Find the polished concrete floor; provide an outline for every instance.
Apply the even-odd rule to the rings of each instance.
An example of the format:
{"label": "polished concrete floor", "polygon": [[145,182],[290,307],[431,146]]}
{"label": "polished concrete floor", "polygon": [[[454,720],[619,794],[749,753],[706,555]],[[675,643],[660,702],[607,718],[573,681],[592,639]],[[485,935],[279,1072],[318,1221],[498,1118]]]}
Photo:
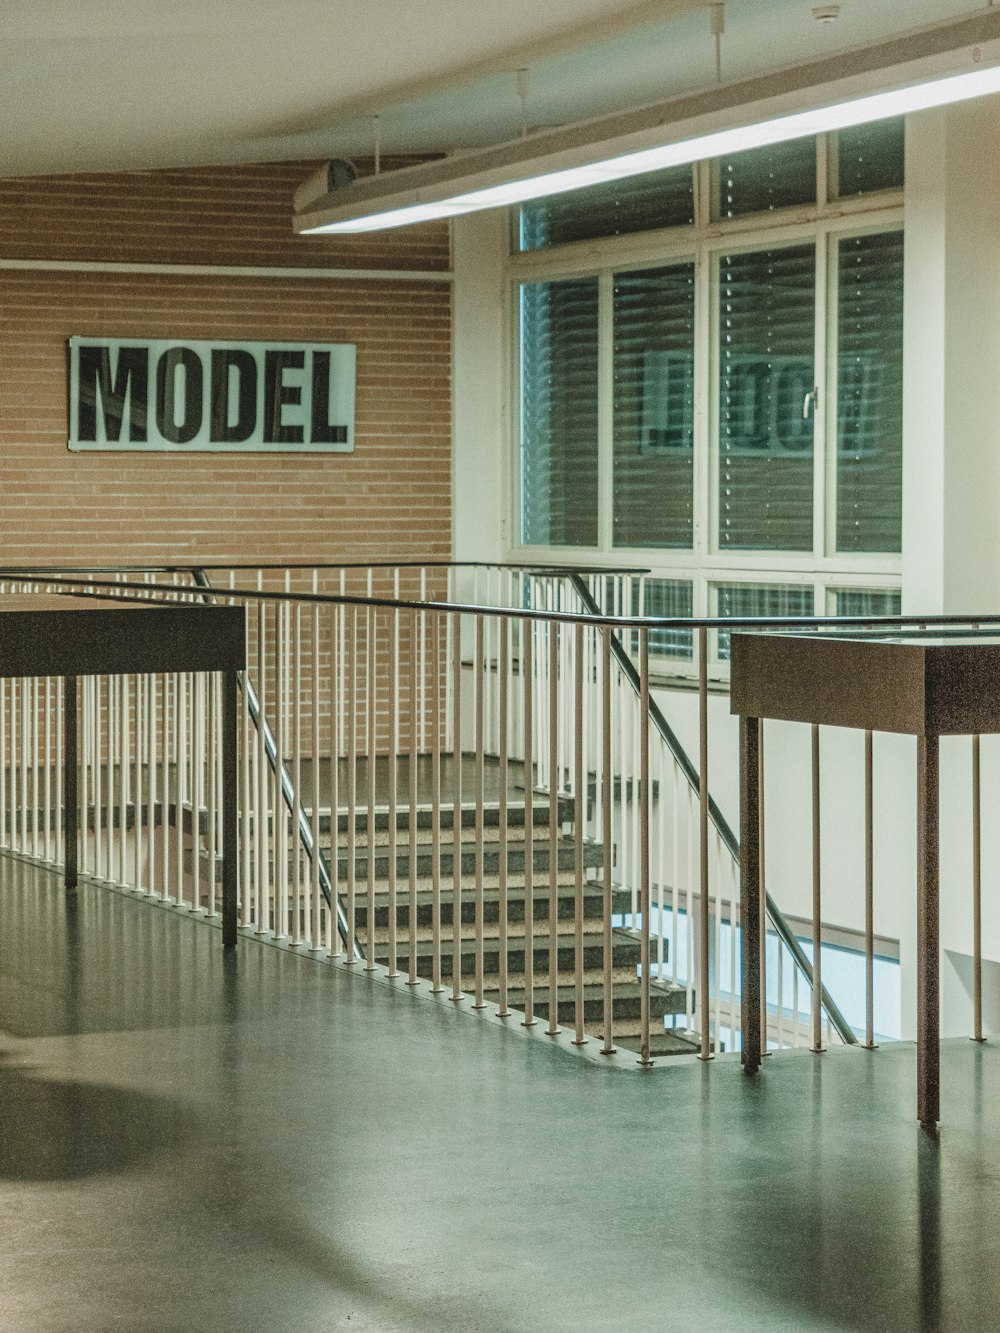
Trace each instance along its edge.
{"label": "polished concrete floor", "polygon": [[521,1330],[994,1330],[1000,1326],[1000,1050],[963,1041],[945,1046],[942,1135],[934,1142],[915,1126],[913,1048],[772,1056],[752,1082],[732,1058],[639,1071],[600,1067],[515,1026],[509,1030],[356,973],[243,939],[234,960],[223,960],[220,932],[180,914],[87,886],[69,914],[57,880],[37,869],[0,857],[0,1331],[22,1333],[350,1330],[517,1333]]}

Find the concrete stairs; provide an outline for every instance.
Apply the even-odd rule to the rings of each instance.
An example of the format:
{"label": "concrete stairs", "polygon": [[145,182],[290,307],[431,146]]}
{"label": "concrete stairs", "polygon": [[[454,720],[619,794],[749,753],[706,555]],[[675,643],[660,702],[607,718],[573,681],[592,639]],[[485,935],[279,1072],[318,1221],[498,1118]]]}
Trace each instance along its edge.
{"label": "concrete stairs", "polygon": [[[530,906],[533,929],[533,1007],[536,1020],[547,1024],[551,999],[549,987],[550,916],[554,886],[558,975],[557,1023],[571,1029],[575,1022],[575,857],[572,800],[558,800],[557,879],[550,885],[549,797],[536,792],[531,829],[526,829],[524,800],[509,803],[506,847],[499,843],[499,807],[494,801],[483,806],[482,888],[484,999],[496,1004],[500,996],[500,906],[499,873],[503,856],[507,867],[507,1000],[509,1008],[523,1012],[525,1001],[525,919],[529,906],[523,876],[529,855],[535,876]],[[440,811],[440,981],[450,990],[454,964],[454,909],[453,878],[456,853],[460,858],[461,894],[459,953],[462,991],[475,991],[476,929],[476,812],[473,804],[462,804],[456,852],[453,806],[442,804]],[[602,870],[605,851],[599,843],[583,842],[583,932],[584,1029],[590,1038],[603,1039],[603,985],[604,951]],[[639,936],[619,925],[612,930],[613,1039],[616,1046],[638,1051],[640,1042]],[[416,811],[416,974],[430,980],[434,972],[434,923],[432,818],[429,806]],[[371,943],[376,963],[389,965],[389,901],[390,835],[388,810],[383,806],[374,811],[375,907]],[[410,965],[409,887],[410,847],[409,811],[403,807],[396,814],[396,968],[407,975]],[[695,1051],[681,1030],[664,1029],[663,1018],[685,1012],[685,988],[653,980],[650,998],[653,1055]],[[358,810],[355,819],[355,932],[360,949],[367,950],[369,939],[367,891],[368,856],[367,810]],[[336,822],[336,846],[329,814],[321,819],[321,847],[331,869],[335,860],[341,906],[347,911],[348,816],[342,811]],[[630,895],[616,890],[612,908],[617,915],[630,910]]]}

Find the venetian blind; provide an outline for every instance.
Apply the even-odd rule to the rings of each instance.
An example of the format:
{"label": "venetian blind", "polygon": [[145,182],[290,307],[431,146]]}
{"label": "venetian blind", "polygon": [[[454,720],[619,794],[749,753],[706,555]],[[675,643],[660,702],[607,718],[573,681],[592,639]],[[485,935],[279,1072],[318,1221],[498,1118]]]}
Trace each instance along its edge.
{"label": "venetian blind", "polygon": [[811,550],[813,542],[813,413],[806,399],[815,384],[815,247],[811,244],[721,256],[718,292],[719,350],[718,488],[718,542],[721,549]]}
{"label": "venetian blind", "polygon": [[518,246],[522,252],[598,237],[621,235],[694,223],[693,168],[687,165],[649,173],[532,201],[521,207]]}
{"label": "venetian blind", "polygon": [[903,234],[899,231],[846,238],[838,244],[837,373],[837,475],[836,542],[838,551],[897,552],[901,549],[903,295]]}
{"label": "venetian blind", "polygon": [[693,516],[694,324],[694,265],[690,263],[663,268],[615,274],[613,301],[614,429],[613,452],[613,544],[619,547],[688,547],[692,544]]}
{"label": "venetian blind", "polygon": [[597,373],[598,353],[598,286],[596,278],[524,284],[521,288],[521,395],[521,469],[522,541],[530,545],[596,546],[598,539]]}

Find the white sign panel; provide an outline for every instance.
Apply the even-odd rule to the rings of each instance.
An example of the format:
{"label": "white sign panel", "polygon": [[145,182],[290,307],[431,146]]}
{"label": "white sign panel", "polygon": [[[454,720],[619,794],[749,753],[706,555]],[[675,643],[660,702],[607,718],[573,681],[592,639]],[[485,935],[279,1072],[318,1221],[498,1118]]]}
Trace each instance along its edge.
{"label": "white sign panel", "polygon": [[223,452],[352,452],[354,447],[355,345],[341,344],[259,343],[219,341],[118,339],[74,337],[69,340],[69,449],[74,450]]}

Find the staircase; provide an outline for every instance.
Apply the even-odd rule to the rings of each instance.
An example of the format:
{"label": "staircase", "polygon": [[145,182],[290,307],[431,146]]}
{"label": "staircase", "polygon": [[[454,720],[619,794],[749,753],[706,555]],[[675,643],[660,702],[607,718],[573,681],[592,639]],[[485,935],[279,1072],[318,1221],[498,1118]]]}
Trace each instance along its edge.
{"label": "staircase", "polygon": [[[547,1025],[549,1017],[550,882],[549,875],[549,799],[547,793],[536,793],[530,839],[526,835],[524,801],[509,800],[507,822],[507,1000],[510,1008],[523,1013],[525,1001],[525,919],[528,908],[524,880],[526,858],[531,855],[534,879],[530,907],[533,923],[534,1017]],[[575,1023],[575,855],[572,799],[559,800],[558,872],[556,885],[558,970],[557,1023],[570,1029]],[[584,1026],[589,1037],[603,1039],[603,891],[601,876],[605,848],[585,841],[583,906]],[[499,804],[491,801],[483,806],[483,937],[484,999],[496,1004],[500,997],[500,873]],[[640,1050],[639,936],[622,925],[613,929],[613,1041],[618,1048]],[[415,974],[429,981],[433,976],[432,813],[428,805],[416,809],[417,915]],[[474,991],[475,957],[476,810],[473,804],[462,804],[458,845],[462,878],[460,967],[464,992]],[[453,806],[440,807],[440,984],[451,988],[453,972],[453,870],[456,851]],[[685,987],[653,979],[650,986],[651,1055],[689,1053],[698,1049],[679,1029],[664,1029],[663,1018],[685,1012]],[[389,813],[384,805],[375,811],[375,902],[373,952],[376,963],[389,965]],[[410,970],[409,887],[409,810],[400,809],[396,818],[396,967],[404,976]],[[369,928],[367,898],[368,850],[367,811],[355,814],[355,932],[361,950],[367,949]],[[323,822],[327,863],[336,855],[341,904],[347,909],[345,889],[348,867],[348,814],[338,814],[337,843],[334,854],[329,816]],[[612,907],[617,916],[631,910],[630,894],[616,890]]]}

